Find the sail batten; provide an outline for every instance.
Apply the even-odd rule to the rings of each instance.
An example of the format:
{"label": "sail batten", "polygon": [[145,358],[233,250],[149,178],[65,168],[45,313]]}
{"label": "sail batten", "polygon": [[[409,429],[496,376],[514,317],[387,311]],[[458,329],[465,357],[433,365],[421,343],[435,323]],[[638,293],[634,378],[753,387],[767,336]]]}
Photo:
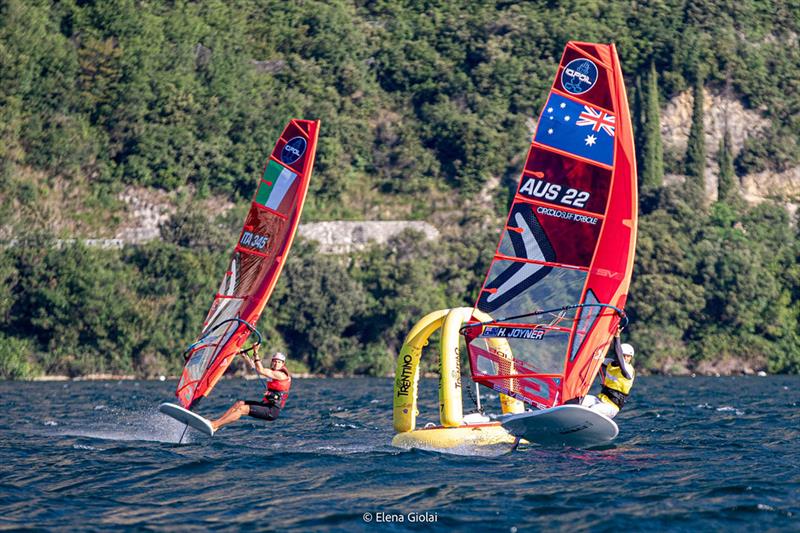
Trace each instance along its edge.
{"label": "sail batten", "polygon": [[[587,394],[622,315],[632,271],[637,219],[636,176],[632,130],[619,62],[614,45],[570,42],[565,48],[550,91],[543,106],[501,238],[475,306],[475,316],[490,314],[493,322],[471,322],[463,329],[467,343],[473,380],[544,409]],[[505,352],[499,353],[493,338],[505,338]]]}

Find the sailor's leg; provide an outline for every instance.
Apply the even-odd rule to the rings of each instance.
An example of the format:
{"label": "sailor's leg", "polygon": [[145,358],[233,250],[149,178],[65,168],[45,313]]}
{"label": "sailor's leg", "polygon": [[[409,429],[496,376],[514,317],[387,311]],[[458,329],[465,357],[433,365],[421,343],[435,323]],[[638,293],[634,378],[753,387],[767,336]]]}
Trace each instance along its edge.
{"label": "sailor's leg", "polygon": [[607,403],[592,395],[587,395],[582,402],[581,405],[606,416],[609,418],[614,418],[619,411],[619,409]]}
{"label": "sailor's leg", "polygon": [[212,426],[215,431],[226,425],[236,421],[242,417],[249,414],[250,408],[244,401],[239,400],[232,405],[220,418],[211,422]]}
{"label": "sailor's leg", "polygon": [[605,402],[600,402],[596,405],[590,408],[612,419],[619,413],[619,409]]}
{"label": "sailor's leg", "polygon": [[595,396],[587,394],[583,399],[581,403],[582,406],[590,408],[594,408],[595,405],[602,404],[601,400]]}

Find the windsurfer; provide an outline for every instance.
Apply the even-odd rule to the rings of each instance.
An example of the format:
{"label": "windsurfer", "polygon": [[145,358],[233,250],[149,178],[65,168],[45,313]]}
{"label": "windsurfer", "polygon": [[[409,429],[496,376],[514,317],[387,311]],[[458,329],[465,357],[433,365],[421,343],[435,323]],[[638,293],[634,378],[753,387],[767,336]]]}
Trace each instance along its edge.
{"label": "windsurfer", "polygon": [[614,356],[606,358],[602,368],[604,377],[600,394],[596,397],[588,394],[580,404],[611,418],[614,418],[623,406],[631,390],[635,376],[635,371],[631,362],[635,351],[631,344],[620,342],[620,329],[615,333],[614,346]]}
{"label": "windsurfer", "polygon": [[286,357],[281,351],[274,354],[271,361],[270,368],[264,368],[256,350],[252,360],[245,353],[241,353],[258,375],[269,379],[264,397],[261,401],[238,400],[219,418],[211,422],[215,431],[226,425],[236,421],[245,415],[264,420],[272,421],[278,418],[280,411],[285,405],[291,385],[291,376],[285,364]]}

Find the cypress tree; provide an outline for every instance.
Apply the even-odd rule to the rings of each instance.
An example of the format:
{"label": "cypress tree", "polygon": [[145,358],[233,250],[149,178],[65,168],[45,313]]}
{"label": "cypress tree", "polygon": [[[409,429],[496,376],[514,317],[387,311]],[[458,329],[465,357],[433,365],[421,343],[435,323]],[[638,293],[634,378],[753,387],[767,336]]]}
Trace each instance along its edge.
{"label": "cypress tree", "polygon": [[729,199],[736,191],[733,162],[732,143],[729,131],[726,127],[723,138],[720,141],[720,145],[717,159],[719,167],[718,190],[718,200],[723,201]]}
{"label": "cypress tree", "polygon": [[644,163],[642,183],[647,187],[661,187],[663,183],[664,170],[663,153],[663,147],[660,129],[660,116],[659,95],[657,74],[654,63],[651,62],[649,75],[647,83],[645,110],[644,147]]}
{"label": "cypress tree", "polygon": [[639,186],[643,185],[643,175],[642,170],[644,167],[644,147],[645,143],[644,132],[644,126],[645,122],[643,104],[642,83],[641,76],[637,74],[633,85],[630,92],[630,98],[632,113],[632,120],[636,157],[636,163],[639,170]]}
{"label": "cypress tree", "polygon": [[705,198],[705,185],[704,172],[706,151],[704,139],[703,80],[702,74],[698,72],[695,81],[693,92],[693,107],[692,122],[688,139],[685,161],[685,171],[687,176],[686,187],[688,193],[700,202]]}

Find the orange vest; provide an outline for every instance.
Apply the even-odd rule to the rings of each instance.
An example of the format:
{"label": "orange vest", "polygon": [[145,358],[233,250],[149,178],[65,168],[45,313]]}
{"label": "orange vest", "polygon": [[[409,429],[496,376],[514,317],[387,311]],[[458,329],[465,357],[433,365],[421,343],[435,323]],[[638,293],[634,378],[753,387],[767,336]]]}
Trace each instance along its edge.
{"label": "orange vest", "polygon": [[283,408],[285,405],[291,386],[291,376],[284,366],[283,370],[289,379],[283,380],[279,380],[271,379],[267,385],[267,391],[264,398],[264,402]]}

